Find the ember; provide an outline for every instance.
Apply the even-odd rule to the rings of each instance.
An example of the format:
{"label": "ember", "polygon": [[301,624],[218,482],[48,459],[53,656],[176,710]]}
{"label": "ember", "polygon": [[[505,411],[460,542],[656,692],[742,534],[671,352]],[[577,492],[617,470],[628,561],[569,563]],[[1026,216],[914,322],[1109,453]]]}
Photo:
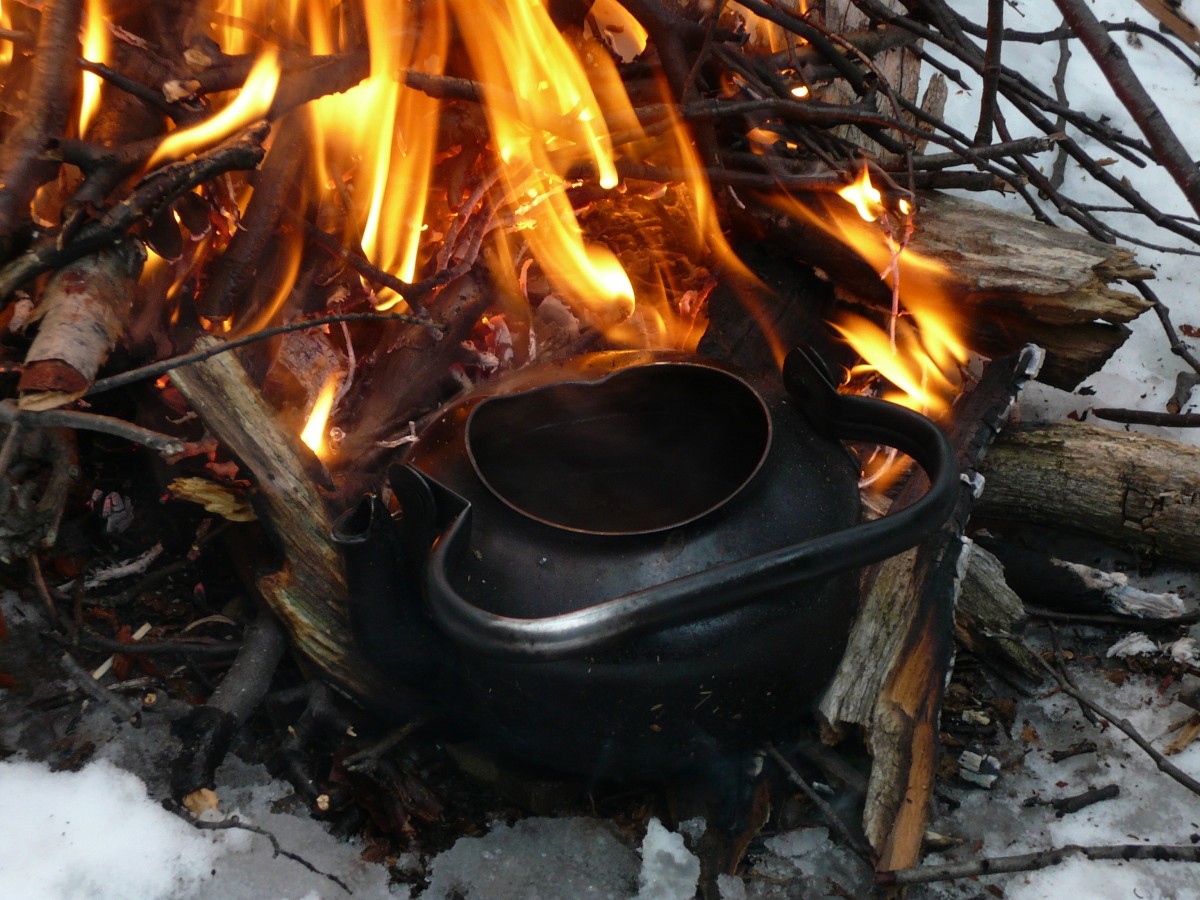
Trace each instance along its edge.
{"label": "ember", "polygon": [[[156,691],[172,692],[183,748],[171,774],[175,800],[205,799],[231,740],[261,708],[275,673],[307,707],[290,735],[272,738],[281,764],[322,816],[360,810],[388,852],[443,816],[443,803],[398,753],[356,745],[355,729],[379,728],[362,710],[432,735],[468,733],[490,749],[598,777],[697,776],[745,821],[704,864],[706,885],[738,865],[772,791],[800,782],[792,748],[817,717],[827,741],[861,739],[875,760],[860,826],[833,825],[881,873],[918,862],[939,761],[939,712],[956,639],[1018,678],[1043,678],[1038,657],[995,636],[1017,631],[1025,612],[980,542],[1013,561],[1011,519],[1073,526],[1145,551],[1194,562],[1195,503],[1170,504],[1171,449],[1134,486],[1115,463],[1130,436],[1047,437],[1071,471],[1039,457],[1040,432],[1001,440],[983,482],[983,460],[1031,378],[1073,391],[1125,343],[1128,322],[1153,307],[1178,358],[1200,371],[1127,244],[1200,243],[1193,220],[1163,211],[1092,151],[1158,166],[1200,214],[1194,164],[1085,0],[1056,0],[1065,25],[1044,40],[1078,40],[1096,59],[1141,136],[1079,111],[1011,63],[1024,40],[996,1],[975,22],[943,1],[411,0],[217,0],[156,6],[48,0],[0,7],[0,374],[0,554],[66,651],[64,669],[92,699],[128,711],[100,682],[154,652],[189,666],[142,665]],[[1035,156],[1054,152],[1111,193],[1122,214],[1162,230],[1154,239],[1078,199]],[[944,121],[947,85],[962,70],[979,84],[974,136]],[[1035,220],[936,192],[940,188],[1006,192],[1026,201]],[[1144,2],[1178,38],[1137,31],[1194,63],[1178,13]],[[1100,500],[1077,516],[1073,471],[1095,474]],[[312,772],[310,750],[335,722],[337,751]],[[950,758],[986,761],[988,784],[1003,775],[993,754],[959,746]],[[985,538],[972,520],[977,504],[1000,523]],[[1077,571],[1045,551],[1028,568]],[[771,783],[744,775],[770,750]],[[1053,229],[1049,207],[1087,233]],[[1160,604],[1153,615],[1175,622],[1186,610]],[[1196,381],[1177,388],[1171,425]],[[110,597],[106,583],[143,579]],[[279,668],[288,648],[304,671]],[[935,50],[939,72],[917,72]]]}

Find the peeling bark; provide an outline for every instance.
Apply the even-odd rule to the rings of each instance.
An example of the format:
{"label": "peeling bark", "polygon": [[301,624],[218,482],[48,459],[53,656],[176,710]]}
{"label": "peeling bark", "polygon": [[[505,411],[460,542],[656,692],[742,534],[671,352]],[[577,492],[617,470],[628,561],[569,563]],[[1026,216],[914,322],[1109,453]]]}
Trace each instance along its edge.
{"label": "peeling bark", "polygon": [[146,253],[139,241],[129,239],[113,248],[78,260],[57,272],[48,282],[36,314],[40,319],[39,331],[26,356],[24,369],[19,382],[20,408],[26,410],[44,410],[66,405],[85,393],[122,333],[130,313],[133,295]]}

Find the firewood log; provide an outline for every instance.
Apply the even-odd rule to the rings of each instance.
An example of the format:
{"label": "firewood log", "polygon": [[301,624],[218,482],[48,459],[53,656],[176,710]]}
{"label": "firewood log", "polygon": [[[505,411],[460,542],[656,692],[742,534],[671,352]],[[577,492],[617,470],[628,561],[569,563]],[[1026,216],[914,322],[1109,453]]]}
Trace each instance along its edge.
{"label": "firewood log", "polygon": [[1036,522],[1092,535],[1116,546],[1186,565],[1200,564],[1200,450],[1142,433],[1120,431],[1082,423],[1065,423],[1023,427],[1006,433],[989,454],[982,469],[988,484],[976,512],[976,518]]}

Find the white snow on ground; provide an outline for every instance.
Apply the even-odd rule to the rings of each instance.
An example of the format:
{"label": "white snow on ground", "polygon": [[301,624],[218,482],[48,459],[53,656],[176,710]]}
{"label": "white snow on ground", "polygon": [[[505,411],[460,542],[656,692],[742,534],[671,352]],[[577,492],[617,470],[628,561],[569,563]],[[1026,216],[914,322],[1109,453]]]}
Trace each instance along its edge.
{"label": "white snow on ground", "polygon": [[245,833],[199,831],[149,800],[144,781],[101,760],[78,772],[53,773],[40,763],[9,761],[0,764],[0,883],[3,895],[11,900],[43,898],[135,898],[181,895],[192,890],[213,871],[219,859],[229,850],[246,850]]}
{"label": "white snow on ground", "polygon": [[[0,897],[13,900],[221,897],[305,900],[346,896],[337,884],[273,853],[267,839],[241,831],[198,832],[164,810],[146,792],[144,778],[159,797],[165,794],[155,758],[171,740],[159,729],[135,752],[102,745],[99,760],[78,773],[51,773],[43,765],[15,759],[0,762]],[[1031,726],[1037,737],[1021,760],[1004,760],[1004,772],[991,793],[958,785],[946,788],[963,806],[932,824],[937,831],[966,839],[961,853],[1012,854],[1072,843],[1182,843],[1200,833],[1200,801],[1161,773],[1120,732],[1087,724],[1069,698],[1055,696],[1021,702],[1016,727]],[[584,819],[529,819],[510,826],[500,822],[483,838],[465,838],[430,862],[431,884],[421,897],[511,900],[539,897],[685,898],[691,896],[698,865],[677,834],[653,825],[639,853],[621,842],[607,823]],[[271,831],[284,847],[345,882],[358,897],[408,897],[408,888],[388,890],[386,869],[361,862],[357,847],[333,838],[306,815],[275,811],[292,790],[234,758],[219,771],[223,811]],[[977,897],[985,883],[999,885],[1008,899],[1200,896],[1200,867],[1168,863],[1098,863],[1077,861],[1039,872],[918,889],[917,897]],[[1025,417],[1057,418],[1095,406],[1163,409],[1182,365],[1171,355],[1156,319],[1149,312],[1135,323],[1133,336],[1102,372],[1087,381],[1094,397],[1032,387],[1023,405]],[[813,828],[770,837],[750,879],[721,878],[722,896],[728,899],[781,897],[781,885],[803,878],[804,896],[826,896],[834,883],[854,897],[866,894],[868,876],[824,828]],[[1200,157],[1200,93],[1188,69],[1146,40],[1141,48],[1122,45],[1180,137]],[[1122,688],[1085,674],[1080,687],[1130,721],[1161,748],[1165,729],[1186,711],[1165,701],[1153,683],[1134,676]],[[1179,324],[1200,324],[1200,261],[1138,249],[1138,258],[1158,271],[1157,290]],[[1081,45],[1074,43],[1067,90],[1074,108],[1123,123],[1129,119]],[[1118,160],[1108,170],[1131,181],[1164,211],[1192,214],[1168,176]],[[1059,819],[1050,806],[1020,804],[1032,795],[1048,800],[1112,782],[1121,785],[1121,797]],[[1008,47],[1005,61],[1048,89],[1058,49],[1052,44]],[[1025,30],[1047,29],[1059,24],[1050,0],[1022,0],[1007,11],[1008,25]],[[1138,5],[1127,0],[1098,0],[1092,6],[1098,17],[1156,24]],[[952,88],[948,115],[965,131],[973,131],[978,95]],[[1078,200],[1109,204],[1111,198],[1085,175],[1069,169],[1065,192]],[[1145,240],[1168,245],[1176,240],[1134,217],[1114,215],[1110,220]],[[1086,736],[1097,742],[1100,751],[1054,764],[1047,755]],[[1195,746],[1173,760],[1187,772],[1200,777],[1200,749]],[[954,7],[981,22],[986,0],[955,0]],[[1006,109],[1014,137],[1034,133]],[[1197,432],[1145,429],[1193,443]],[[1018,197],[986,197],[1004,208],[1023,209]],[[1184,0],[1183,11],[1200,20],[1200,0]],[[1053,154],[1040,157],[1048,170]]]}

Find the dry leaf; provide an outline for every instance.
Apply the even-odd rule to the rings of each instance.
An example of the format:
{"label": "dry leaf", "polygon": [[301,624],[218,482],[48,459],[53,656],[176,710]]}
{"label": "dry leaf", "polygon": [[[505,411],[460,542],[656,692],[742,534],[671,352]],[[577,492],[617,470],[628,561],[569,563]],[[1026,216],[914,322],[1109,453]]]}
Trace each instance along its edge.
{"label": "dry leaf", "polygon": [[198,818],[208,811],[217,809],[219,802],[216,792],[208,788],[201,788],[185,796],[182,801],[183,805],[194,815]]}
{"label": "dry leaf", "polygon": [[201,504],[206,510],[233,522],[247,522],[256,520],[255,512],[244,499],[226,487],[206,479],[195,477],[176,478],[167,488],[175,498]]}

